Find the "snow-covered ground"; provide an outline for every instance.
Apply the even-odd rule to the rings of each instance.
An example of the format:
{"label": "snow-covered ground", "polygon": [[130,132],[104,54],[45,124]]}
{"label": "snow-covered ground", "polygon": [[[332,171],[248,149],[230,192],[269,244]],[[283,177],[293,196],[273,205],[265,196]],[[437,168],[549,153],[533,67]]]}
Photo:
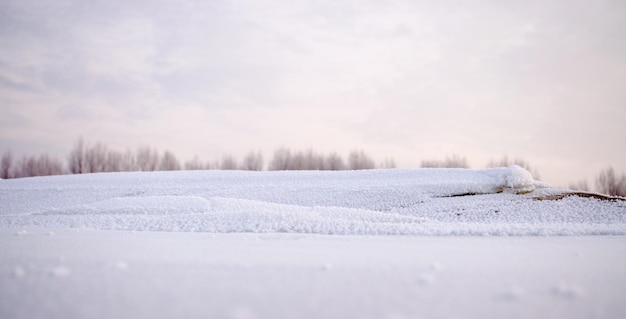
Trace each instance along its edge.
{"label": "snow-covered ground", "polygon": [[558,201],[537,200],[562,192],[535,181],[528,172],[516,166],[480,170],[454,169],[373,170],[328,172],[307,171],[291,172],[201,171],[114,173],[44,177],[0,181],[0,225],[7,227],[74,227],[112,230],[210,232],[240,232],[271,233],[275,232],[356,235],[626,235],[625,203],[621,201],[602,201],[592,198],[568,197]]}
{"label": "snow-covered ground", "polygon": [[95,174],[0,180],[0,318],[490,318],[625,318],[623,298],[626,288],[626,201],[573,196],[552,200],[567,192],[533,180],[528,172],[515,166],[481,170],[453,169],[376,170],[329,172],[279,172],[193,171]]}

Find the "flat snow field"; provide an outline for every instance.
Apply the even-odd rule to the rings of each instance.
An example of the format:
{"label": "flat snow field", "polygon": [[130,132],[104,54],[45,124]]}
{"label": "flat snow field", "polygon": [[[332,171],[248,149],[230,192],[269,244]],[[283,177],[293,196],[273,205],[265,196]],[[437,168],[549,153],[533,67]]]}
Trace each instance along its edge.
{"label": "flat snow field", "polygon": [[228,172],[218,171],[96,174],[0,180],[0,318],[626,318],[626,203],[622,200],[603,200],[596,197],[561,196],[568,193],[533,180],[529,173],[518,167],[479,170],[435,169],[340,172]]}
{"label": "flat snow field", "polygon": [[625,292],[626,238],[597,236],[579,237],[455,237],[351,236],[296,234],[230,234],[33,229],[16,231],[3,228],[0,234],[0,317],[5,318],[626,318]]}

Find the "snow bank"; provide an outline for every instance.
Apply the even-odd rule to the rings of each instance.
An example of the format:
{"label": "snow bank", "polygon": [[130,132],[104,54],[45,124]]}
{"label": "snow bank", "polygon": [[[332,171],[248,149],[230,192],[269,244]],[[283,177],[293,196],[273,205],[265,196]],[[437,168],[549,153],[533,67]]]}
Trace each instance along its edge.
{"label": "snow bank", "polygon": [[306,171],[292,172],[204,171],[147,172],[75,175],[6,180],[0,184],[0,227],[85,227],[94,229],[205,232],[285,232],[354,235],[576,235],[626,235],[626,204],[622,201],[601,201],[591,198],[570,197],[557,201],[536,201],[537,195],[560,192],[535,181],[530,173],[518,166],[476,170],[462,169],[402,169],[326,172]]}

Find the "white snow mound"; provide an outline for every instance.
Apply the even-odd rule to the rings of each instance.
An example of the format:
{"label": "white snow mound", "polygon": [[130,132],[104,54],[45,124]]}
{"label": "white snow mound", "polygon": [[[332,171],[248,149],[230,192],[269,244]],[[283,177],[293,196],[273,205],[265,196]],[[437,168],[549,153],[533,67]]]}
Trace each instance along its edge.
{"label": "white snow mound", "polygon": [[508,190],[516,194],[528,193],[534,191],[536,187],[536,183],[531,173],[518,165],[514,165],[504,168],[493,168],[484,170],[484,173],[495,179],[495,184],[502,188],[502,190]]}

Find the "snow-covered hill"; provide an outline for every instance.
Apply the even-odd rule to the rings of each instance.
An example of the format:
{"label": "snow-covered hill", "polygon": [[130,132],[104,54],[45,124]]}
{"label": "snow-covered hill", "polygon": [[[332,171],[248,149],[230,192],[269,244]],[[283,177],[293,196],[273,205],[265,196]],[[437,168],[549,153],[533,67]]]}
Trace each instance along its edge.
{"label": "snow-covered hill", "polygon": [[512,167],[477,170],[459,169],[370,170],[331,172],[306,171],[294,172],[196,171],[119,173],[44,177],[1,181],[0,224],[6,227],[77,227],[114,230],[185,231],[216,232],[273,232],[359,235],[626,235],[626,201],[607,201],[573,196],[557,200],[540,200],[566,191],[551,188],[534,180],[528,172],[517,166]]}
{"label": "snow-covered hill", "polygon": [[626,201],[555,189],[534,180],[528,172],[515,166],[481,170],[451,169],[377,170],[329,172],[278,172],[194,171],[92,174],[0,180],[0,318],[234,318],[625,318],[626,310],[623,297],[626,292]]}

